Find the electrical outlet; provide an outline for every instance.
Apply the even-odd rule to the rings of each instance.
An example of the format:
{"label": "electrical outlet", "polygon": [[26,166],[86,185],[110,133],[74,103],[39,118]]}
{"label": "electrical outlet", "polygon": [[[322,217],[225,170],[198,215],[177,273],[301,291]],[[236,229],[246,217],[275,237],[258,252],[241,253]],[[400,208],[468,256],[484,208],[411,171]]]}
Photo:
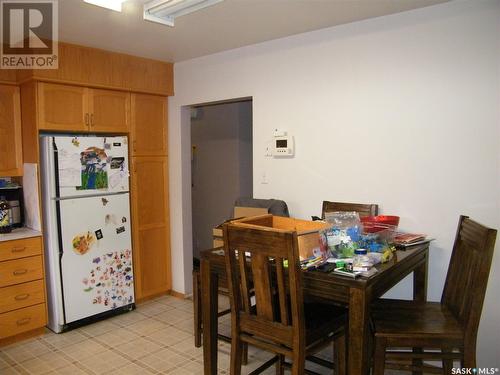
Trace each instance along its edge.
{"label": "electrical outlet", "polygon": [[270,141],[266,143],[265,157],[272,157],[273,155],[273,149],[274,151],[273,143],[274,142]]}

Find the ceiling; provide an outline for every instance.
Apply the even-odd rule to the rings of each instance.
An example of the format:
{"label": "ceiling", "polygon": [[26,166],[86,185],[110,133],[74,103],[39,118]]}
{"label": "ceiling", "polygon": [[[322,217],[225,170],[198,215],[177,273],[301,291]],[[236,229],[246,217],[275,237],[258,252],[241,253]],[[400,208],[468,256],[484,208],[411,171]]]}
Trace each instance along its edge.
{"label": "ceiling", "polygon": [[194,13],[177,18],[174,28],[142,20],[142,4],[148,0],[129,0],[124,3],[122,13],[116,12],[85,3],[81,0],[61,0],[59,4],[59,40],[99,48],[166,61],[176,62],[231,49],[314,30],[409,10],[445,2],[450,0],[227,0]]}

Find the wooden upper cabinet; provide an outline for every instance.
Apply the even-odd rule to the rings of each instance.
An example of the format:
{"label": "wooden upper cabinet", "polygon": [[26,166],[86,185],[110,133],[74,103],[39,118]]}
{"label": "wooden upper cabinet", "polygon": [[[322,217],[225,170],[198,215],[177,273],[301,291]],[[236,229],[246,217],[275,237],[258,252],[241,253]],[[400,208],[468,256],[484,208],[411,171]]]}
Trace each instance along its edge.
{"label": "wooden upper cabinet", "polygon": [[132,112],[131,127],[132,142],[131,153],[134,156],[152,156],[167,155],[168,140],[167,137],[167,98],[161,96],[141,94],[132,94],[131,99],[131,114]]}
{"label": "wooden upper cabinet", "polygon": [[129,131],[130,117],[130,93],[120,91],[100,89],[95,89],[77,86],[45,83],[38,83],[38,101],[39,129],[43,130],[109,133],[125,133]]}
{"label": "wooden upper cabinet", "polygon": [[20,100],[20,92],[19,87],[7,85],[0,85],[0,177],[11,176],[18,176],[22,175],[22,146],[21,123]]}
{"label": "wooden upper cabinet", "polygon": [[90,131],[95,132],[104,132],[125,133],[129,131],[130,117],[130,93],[112,90],[94,89],[89,89],[89,102],[90,124]]}
{"label": "wooden upper cabinet", "polygon": [[44,83],[38,83],[38,127],[43,130],[66,131],[88,131],[88,88],[76,86]]}

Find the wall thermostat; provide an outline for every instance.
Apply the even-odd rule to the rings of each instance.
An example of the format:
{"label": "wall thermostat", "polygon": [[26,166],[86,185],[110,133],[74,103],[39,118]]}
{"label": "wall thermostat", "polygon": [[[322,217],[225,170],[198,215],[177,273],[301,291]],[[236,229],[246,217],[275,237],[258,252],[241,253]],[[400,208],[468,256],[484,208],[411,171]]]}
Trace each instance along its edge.
{"label": "wall thermostat", "polygon": [[273,155],[274,157],[285,156],[293,156],[294,154],[294,141],[292,136],[276,136],[273,141],[274,143],[274,150]]}

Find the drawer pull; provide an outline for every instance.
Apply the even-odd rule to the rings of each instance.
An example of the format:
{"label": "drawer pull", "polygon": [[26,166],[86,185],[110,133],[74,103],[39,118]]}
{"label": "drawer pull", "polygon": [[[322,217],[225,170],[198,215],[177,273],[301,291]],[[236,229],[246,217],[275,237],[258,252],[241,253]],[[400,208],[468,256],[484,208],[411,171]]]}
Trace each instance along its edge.
{"label": "drawer pull", "polygon": [[29,293],[26,293],[24,294],[17,295],[13,298],[15,298],[15,300],[20,301],[28,299],[30,295]]}
{"label": "drawer pull", "polygon": [[16,324],[19,326],[25,325],[27,324],[31,321],[31,317],[26,317],[28,318],[25,318],[17,320]]}
{"label": "drawer pull", "polygon": [[28,269],[19,269],[21,270],[17,270],[13,271],[13,275],[17,276],[26,274],[28,271]]}
{"label": "drawer pull", "polygon": [[13,253],[17,253],[22,252],[26,250],[26,247],[15,247],[11,249],[12,254]]}

